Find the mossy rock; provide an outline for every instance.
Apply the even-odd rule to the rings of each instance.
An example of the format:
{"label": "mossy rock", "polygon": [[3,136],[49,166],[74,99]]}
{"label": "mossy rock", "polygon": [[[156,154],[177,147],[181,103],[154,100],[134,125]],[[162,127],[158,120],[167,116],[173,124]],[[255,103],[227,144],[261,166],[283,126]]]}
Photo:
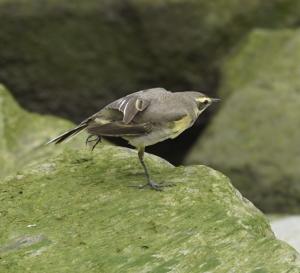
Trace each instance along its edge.
{"label": "mossy rock", "polygon": [[[18,105],[3,85],[0,85],[0,166],[0,177],[13,173],[24,167],[25,165],[59,153],[64,147],[60,147],[54,150],[51,146],[46,147],[45,144],[50,137],[60,133],[68,128],[72,127],[72,123],[62,119],[50,116],[43,116],[25,111]],[[80,146],[79,140],[74,140],[67,146],[72,147]]]}
{"label": "mossy rock", "polygon": [[[279,84],[283,85],[283,93],[287,89],[299,91],[299,85],[298,74],[300,55],[299,51],[300,37],[300,30],[285,29],[278,31],[274,31],[262,29],[257,29],[247,36],[237,48],[228,57],[222,68],[223,81],[221,82],[220,95],[222,98],[226,98],[241,88],[251,85],[249,84],[268,89],[270,85],[275,85],[280,88]],[[271,88],[269,96],[273,96]]]}
{"label": "mossy rock", "polygon": [[226,99],[223,103],[220,110],[207,130],[188,156],[186,163],[198,163],[207,164],[222,171],[231,178],[235,186],[249,199],[260,208],[267,212],[300,212],[300,185],[299,181],[300,173],[300,148],[299,144],[300,134],[300,118],[299,114],[300,104],[300,79],[298,75],[300,68],[300,30],[286,30],[278,31],[258,30],[251,33],[234,53],[224,66],[224,80],[221,91]]}
{"label": "mossy rock", "polygon": [[35,272],[117,272],[215,272],[267,273],[300,272],[300,257],[291,247],[275,238],[265,217],[249,202],[236,191],[225,176],[205,166],[175,167],[157,157],[146,154],[146,162],[155,181],[173,182],[177,185],[160,193],[146,188],[142,190],[128,186],[143,184],[145,179],[135,151],[101,144],[92,153],[86,149],[78,150],[66,150],[58,156],[36,164],[0,182],[1,188],[6,189],[0,192],[0,213],[1,217],[0,234],[0,273]]}
{"label": "mossy rock", "polygon": [[276,0],[269,2],[259,0],[241,1],[173,0],[131,0],[125,1],[117,0],[63,1],[51,0],[0,0],[1,27],[0,32],[0,58],[1,62],[0,81],[6,84],[14,93],[23,106],[31,110],[56,114],[71,118],[79,122],[84,117],[92,114],[105,104],[115,98],[134,91],[155,86],[163,86],[171,90],[203,90],[208,93],[213,91],[217,83],[219,61],[238,40],[254,26],[271,27],[293,26],[298,24],[300,16],[300,2],[296,0]]}
{"label": "mossy rock", "polygon": [[225,176],[205,166],[175,167],[160,158],[146,154],[146,162],[149,167],[153,179],[167,183],[176,183],[175,187],[169,188],[162,192],[157,192],[146,188],[142,190],[130,186],[145,183],[145,179],[136,151],[102,144],[92,153],[89,149],[83,148],[85,136],[79,137],[69,144],[57,146],[44,146],[45,141],[73,125],[69,122],[56,118],[29,113],[21,109],[2,85],[0,89],[1,159],[4,167],[0,184],[0,215],[1,219],[0,232],[0,273],[31,272],[175,272],[227,272],[234,268],[236,272],[271,272],[300,272],[300,257],[291,247],[275,238],[265,217],[248,201],[235,190]]}

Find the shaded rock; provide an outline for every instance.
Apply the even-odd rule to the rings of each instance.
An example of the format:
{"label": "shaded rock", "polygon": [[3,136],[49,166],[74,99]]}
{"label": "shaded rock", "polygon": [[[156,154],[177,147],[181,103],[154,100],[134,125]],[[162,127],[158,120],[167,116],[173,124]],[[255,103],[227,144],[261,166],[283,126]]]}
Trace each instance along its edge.
{"label": "shaded rock", "polygon": [[271,226],[277,238],[288,243],[293,247],[299,252],[300,252],[300,216],[295,215],[297,216],[288,216],[282,217],[272,220],[271,221]]}
{"label": "shaded rock", "polygon": [[[13,238],[28,237],[41,234],[48,239],[48,244],[36,245],[27,245],[2,254],[0,261],[0,272],[55,272],[59,271],[70,272],[204,272],[267,272],[273,273],[300,272],[300,257],[291,247],[275,238],[265,217],[249,202],[236,191],[225,176],[205,166],[181,167],[176,168],[160,158],[146,154],[146,162],[155,181],[175,182],[177,186],[158,193],[149,189],[139,190],[128,186],[143,183],[145,179],[135,151],[123,148],[101,145],[96,148],[94,154],[86,150],[65,150],[59,156],[45,160],[20,172],[21,178],[11,176],[0,182],[5,191],[0,191],[0,211],[1,215],[0,236],[0,245],[8,246]],[[45,166],[53,166],[45,172]]]}
{"label": "shaded rock", "polygon": [[212,93],[217,84],[219,61],[228,51],[247,31],[255,26],[275,28],[285,26],[293,26],[298,24],[300,16],[300,2],[296,0],[283,0],[265,1],[255,0],[244,2],[234,0],[222,1],[191,0],[177,1],[170,0],[160,1],[145,0],[141,1],[132,0],[76,1],[2,0],[0,4],[1,27],[0,32],[0,81],[6,84],[26,107],[31,110],[62,115],[78,121],[96,111],[108,101],[133,91],[156,86],[163,86],[171,90],[184,90],[188,89],[203,90]]}
{"label": "shaded rock", "polygon": [[[57,154],[64,148],[61,146],[56,149],[45,145],[50,136],[55,136],[68,128],[72,127],[72,123],[68,121],[54,117],[48,116],[44,116],[24,111],[15,101],[3,85],[0,85],[0,167],[0,177],[17,171],[26,165],[35,162],[52,155]],[[68,145],[69,147],[81,145],[80,138],[73,141]]]}
{"label": "shaded rock", "polygon": [[249,199],[260,208],[269,212],[300,212],[300,185],[299,181],[300,173],[300,148],[299,144],[300,134],[300,118],[299,114],[300,104],[300,79],[298,75],[300,68],[300,30],[294,30],[272,31],[262,30],[252,32],[224,66],[224,83],[222,91],[226,99],[217,115],[201,139],[193,148],[186,161],[188,163],[200,163],[207,164],[222,171],[231,178],[235,186]]}
{"label": "shaded rock", "polygon": [[[300,56],[299,49],[299,39],[300,31],[288,29],[277,31],[264,30],[262,29],[254,31],[248,36],[243,41],[227,59],[222,69],[223,80],[221,84],[220,93],[221,98],[228,97],[234,92],[250,84],[267,89],[271,85],[277,85],[277,88],[282,88],[285,93],[287,88],[299,91],[299,86],[298,73]],[[282,86],[278,86],[281,82]],[[270,97],[272,94],[270,89],[270,91]]]}

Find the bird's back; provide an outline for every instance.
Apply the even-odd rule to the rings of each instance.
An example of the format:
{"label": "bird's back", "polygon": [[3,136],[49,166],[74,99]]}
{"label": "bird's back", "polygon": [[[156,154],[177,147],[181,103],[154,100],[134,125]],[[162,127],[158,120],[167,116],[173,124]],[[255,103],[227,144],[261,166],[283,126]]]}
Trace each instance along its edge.
{"label": "bird's back", "polygon": [[133,121],[139,123],[147,121],[157,123],[175,121],[181,118],[186,115],[188,115],[194,118],[196,105],[192,99],[187,95],[182,92],[160,92],[156,93],[154,91],[147,93],[147,92],[140,94],[144,99],[152,101],[148,107],[145,111],[138,114]]}

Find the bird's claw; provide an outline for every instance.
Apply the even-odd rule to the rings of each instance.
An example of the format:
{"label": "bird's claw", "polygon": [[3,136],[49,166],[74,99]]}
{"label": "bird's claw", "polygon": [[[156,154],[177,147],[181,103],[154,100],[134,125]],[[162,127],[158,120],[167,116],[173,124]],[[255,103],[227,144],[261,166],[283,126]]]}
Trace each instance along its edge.
{"label": "bird's claw", "polygon": [[176,185],[171,183],[165,184],[161,183],[159,184],[153,181],[149,181],[147,184],[141,185],[133,185],[128,187],[134,187],[139,189],[143,189],[147,187],[151,187],[149,188],[157,191],[163,191],[163,188],[168,187],[172,187]]}

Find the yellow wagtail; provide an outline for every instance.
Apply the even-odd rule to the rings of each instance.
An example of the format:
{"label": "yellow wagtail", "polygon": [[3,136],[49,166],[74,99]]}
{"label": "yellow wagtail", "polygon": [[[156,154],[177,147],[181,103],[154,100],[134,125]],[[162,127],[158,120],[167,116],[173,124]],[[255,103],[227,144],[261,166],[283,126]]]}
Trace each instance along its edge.
{"label": "yellow wagtail", "polygon": [[132,93],[109,104],[98,112],[83,121],[76,127],[47,142],[58,144],[76,135],[84,129],[91,135],[86,139],[89,143],[91,137],[96,136],[95,143],[92,149],[100,142],[102,136],[121,137],[127,140],[130,144],[138,149],[138,156],[144,170],[148,184],[138,187],[142,188],[147,185],[156,190],[161,190],[164,185],[158,184],[151,180],[150,176],[144,161],[144,151],[146,147],[165,140],[169,138],[173,139],[187,129],[192,126],[200,114],[213,102],[218,100],[207,96],[199,92],[192,91],[178,92],[172,92],[168,91],[163,88],[153,88]]}

